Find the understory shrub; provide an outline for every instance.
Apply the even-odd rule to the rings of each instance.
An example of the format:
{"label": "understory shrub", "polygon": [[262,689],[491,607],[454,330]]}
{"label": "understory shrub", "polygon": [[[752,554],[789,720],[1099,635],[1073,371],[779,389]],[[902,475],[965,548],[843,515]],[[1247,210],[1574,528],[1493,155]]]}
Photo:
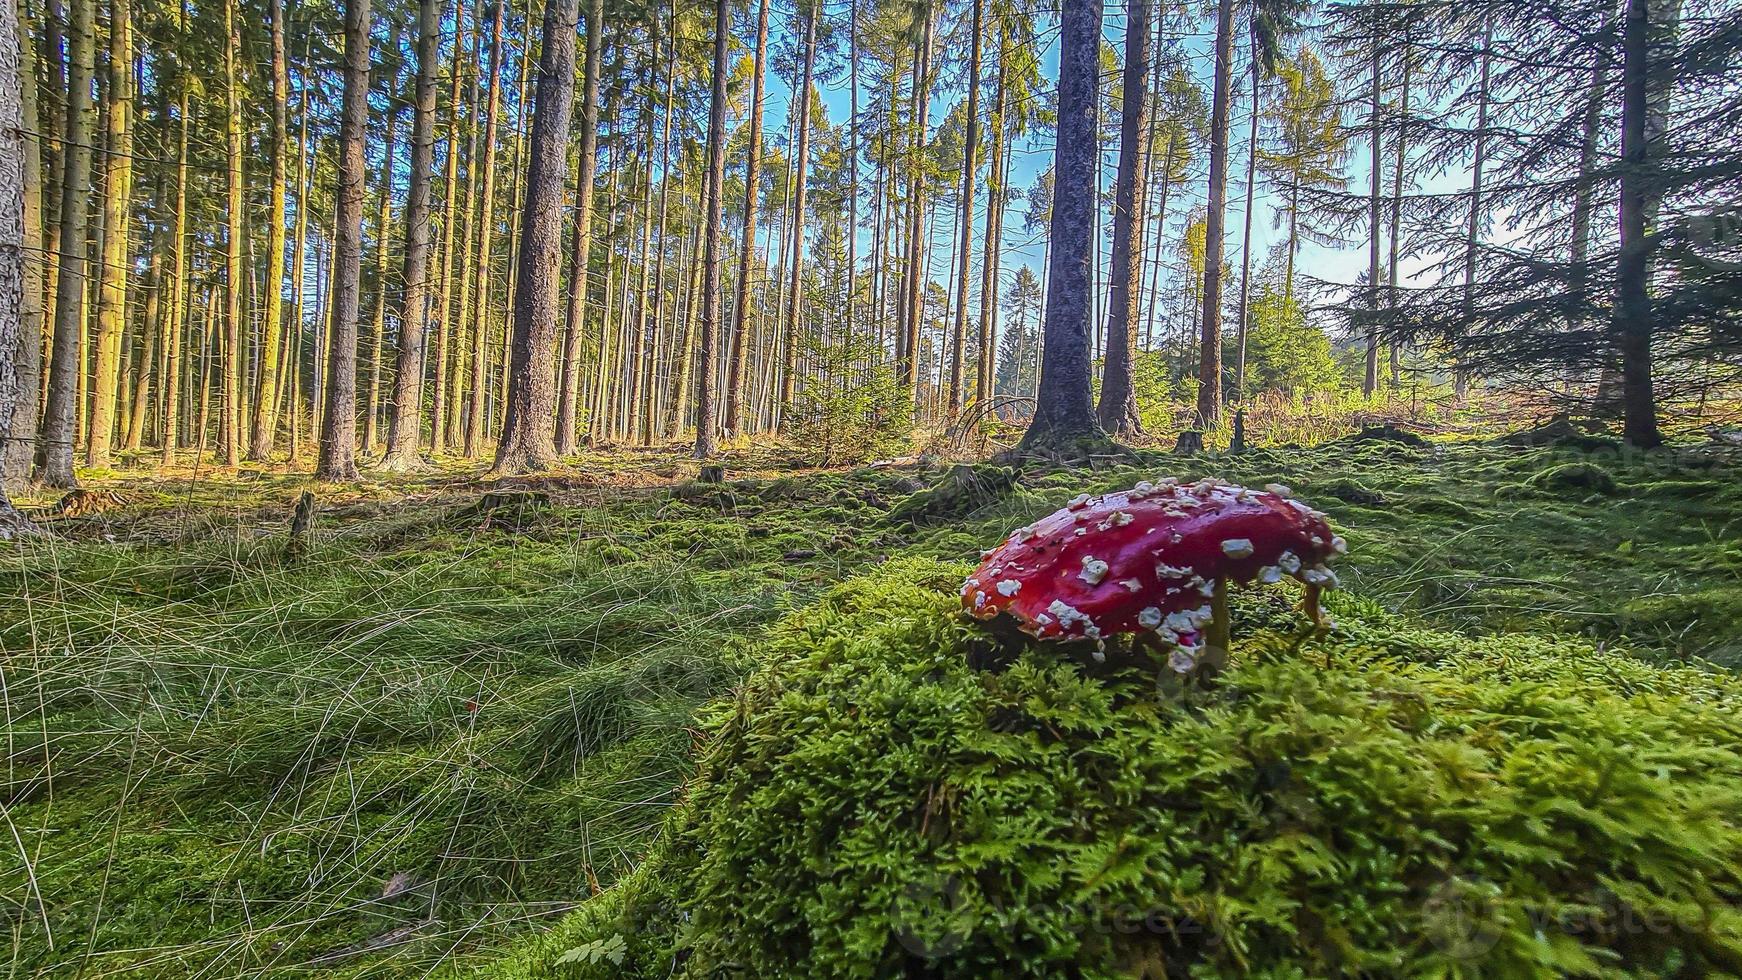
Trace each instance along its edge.
{"label": "understory shrub", "polygon": [[1000,672],[975,672],[964,661],[977,633],[955,615],[964,566],[902,561],[846,585],[773,629],[758,673],[711,717],[701,770],[657,850],[621,890],[608,891],[500,965],[500,976],[968,977],[1689,976],[1742,971],[1742,686],[1694,667],[1661,668],[1572,639],[1515,635],[1478,639],[1403,623],[1369,602],[1343,600],[1331,638],[1302,641],[1283,607],[1243,592],[1234,664],[1214,688],[1167,697],[1140,671],[1098,678],[1041,649]]}

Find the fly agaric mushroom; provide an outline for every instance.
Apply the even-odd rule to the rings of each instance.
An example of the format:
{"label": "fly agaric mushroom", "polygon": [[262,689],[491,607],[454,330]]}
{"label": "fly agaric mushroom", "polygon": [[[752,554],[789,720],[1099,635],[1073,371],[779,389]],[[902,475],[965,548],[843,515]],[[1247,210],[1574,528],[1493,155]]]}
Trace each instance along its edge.
{"label": "fly agaric mushroom", "polygon": [[1325,563],[1345,550],[1344,540],[1334,534],[1321,513],[1294,499],[1287,488],[1273,483],[1261,492],[1208,479],[1187,485],[1170,479],[1100,496],[1079,495],[1068,506],[1015,533],[989,552],[962,588],[963,609],[980,620],[1010,617],[1021,631],[1037,639],[1093,641],[1095,660],[1103,659],[1106,638],[1129,633],[1139,644],[1156,643],[1167,651],[1169,667],[1182,674],[1193,670],[1202,658],[1217,667],[1228,646],[1227,582],[1274,584],[1287,574],[1305,584],[1304,612],[1321,626],[1320,593],[1338,582]]}

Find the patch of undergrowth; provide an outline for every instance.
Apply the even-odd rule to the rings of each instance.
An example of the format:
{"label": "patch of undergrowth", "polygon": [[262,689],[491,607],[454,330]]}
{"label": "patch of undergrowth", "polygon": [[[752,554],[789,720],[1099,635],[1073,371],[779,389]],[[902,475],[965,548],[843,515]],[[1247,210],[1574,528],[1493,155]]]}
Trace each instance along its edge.
{"label": "patch of undergrowth", "polygon": [[[1650,665],[1573,640],[1520,636],[1480,639],[1414,625],[1359,601],[1341,603],[1344,626],[1322,643],[1264,629],[1237,642],[1233,667],[1214,688],[1167,696],[1142,672],[1092,679],[1066,660],[1033,651],[1003,673],[965,666],[972,628],[953,615],[962,566],[910,562],[852,582],[777,626],[760,649],[761,670],[712,717],[701,773],[655,854],[629,879],[499,965],[496,977],[834,976],[1428,976],[1703,975],[1742,963],[1742,721],[1742,687],[1726,675]],[[1256,621],[1285,625],[1275,607]]]}
{"label": "patch of undergrowth", "polygon": [[[725,484],[702,483],[681,453],[599,449],[556,477],[495,488],[548,494],[551,502],[505,515],[472,510],[483,491],[457,469],[339,489],[323,487],[313,543],[300,557],[284,547],[291,505],[307,482],[268,474],[120,485],[127,509],[61,525],[61,538],[0,552],[0,650],[7,745],[3,800],[24,860],[0,861],[0,883],[19,974],[423,976],[439,965],[484,964],[516,934],[580,906],[549,944],[610,908],[658,908],[627,896],[671,888],[643,859],[676,843],[659,832],[695,770],[697,715],[758,668],[778,672],[802,661],[789,631],[822,621],[805,613],[768,644],[764,630],[846,578],[873,590],[877,563],[910,556],[969,562],[987,545],[1076,495],[1165,475],[1286,483],[1330,515],[1352,544],[1342,578],[1371,614],[1344,618],[1348,632],[1398,611],[1458,632],[1412,631],[1391,657],[1458,659],[1466,646],[1519,642],[1548,656],[1492,658],[1491,669],[1538,670],[1565,650],[1599,688],[1612,671],[1645,694],[1691,676],[1631,657],[1590,658],[1592,644],[1622,645],[1645,658],[1742,661],[1742,483],[1732,462],[1680,451],[1657,453],[1371,443],[1182,458],[1157,453],[1023,478],[932,521],[903,521],[891,511],[944,475],[939,466],[835,471],[791,470],[775,451],[747,450],[729,460]],[[1588,463],[1613,478],[1614,493],[1549,480],[1542,474]],[[1293,620],[1254,604],[1241,621],[1283,628]],[[606,963],[639,940],[586,953]],[[936,639],[940,651],[957,641],[947,621]],[[1353,710],[1332,691],[1323,710]]]}
{"label": "patch of undergrowth", "polygon": [[329,503],[305,554],[287,550],[283,524],[258,518],[289,494],[276,487],[250,502],[249,518],[177,545],[159,543],[164,522],[181,519],[173,494],[138,494],[131,519],[147,529],[136,542],[39,541],[8,552],[0,569],[0,667],[4,667],[7,765],[1,801],[18,836],[0,876],[17,945],[12,968],[27,975],[77,969],[132,976],[393,975],[422,975],[438,962],[465,962],[530,921],[555,914],[637,864],[693,764],[691,727],[697,706],[719,697],[754,664],[742,639],[868,559],[873,541],[859,533],[887,508],[882,481],[827,475],[811,483],[752,480],[698,496],[677,485],[598,502],[560,493],[539,506],[477,508],[477,495],[382,511],[367,501]]}

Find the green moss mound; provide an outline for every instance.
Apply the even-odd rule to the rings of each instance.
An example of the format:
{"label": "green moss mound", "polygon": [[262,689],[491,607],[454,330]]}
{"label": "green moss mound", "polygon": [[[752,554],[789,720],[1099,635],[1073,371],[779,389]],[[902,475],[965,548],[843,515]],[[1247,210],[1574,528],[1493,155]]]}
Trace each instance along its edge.
{"label": "green moss mound", "polygon": [[1526,485],[1535,490],[1552,493],[1575,492],[1592,493],[1608,495],[1616,492],[1617,486],[1613,475],[1607,470],[1592,463],[1574,462],[1551,467],[1535,474],[1526,481]]}
{"label": "green moss mound", "polygon": [[[1095,679],[1040,651],[1001,673],[977,673],[963,664],[973,631],[954,616],[962,567],[913,561],[849,583],[772,631],[764,667],[714,719],[701,773],[654,858],[500,967],[503,977],[755,975],[765,977],[991,976],[1692,975],[1742,969],[1742,685],[1693,668],[1658,668],[1572,640],[1512,636],[1481,640],[1400,625],[1373,608],[1347,602],[1335,637],[1300,648],[1282,631],[1246,635],[1219,688],[1168,699],[1143,675]],[[1282,607],[1248,604],[1246,621],[1285,627]]]}

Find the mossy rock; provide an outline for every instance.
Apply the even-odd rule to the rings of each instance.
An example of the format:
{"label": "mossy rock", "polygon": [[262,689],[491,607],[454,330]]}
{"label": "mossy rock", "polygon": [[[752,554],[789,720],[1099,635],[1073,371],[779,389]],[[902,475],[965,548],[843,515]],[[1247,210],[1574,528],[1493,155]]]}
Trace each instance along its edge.
{"label": "mossy rock", "polygon": [[[1338,611],[1344,625],[1328,641],[1301,646],[1284,632],[1237,640],[1233,665],[1214,689],[1166,695],[1141,671],[1093,678],[1048,650],[1032,650],[1003,671],[974,671],[963,659],[978,633],[956,615],[962,566],[905,561],[848,584],[775,628],[763,647],[764,666],[712,720],[701,771],[656,853],[621,893],[605,893],[504,965],[498,977],[703,976],[1010,977],[1478,976],[1711,975],[1742,961],[1735,909],[1742,900],[1742,691],[1733,679],[1686,668],[1662,669],[1573,640],[1518,636],[1484,639],[1411,627],[1356,602]],[[615,950],[612,963],[587,963],[586,949]],[[1679,924],[1657,930],[1625,929],[1644,920]]]}
{"label": "mossy rock", "polygon": [[1550,493],[1562,493],[1577,492],[1611,495],[1617,491],[1617,485],[1614,477],[1606,468],[1587,462],[1576,462],[1554,466],[1539,472],[1524,482],[1530,489]]}
{"label": "mossy rock", "polygon": [[1014,469],[991,464],[963,465],[953,466],[935,486],[913,494],[896,504],[888,516],[890,523],[920,525],[964,517],[1003,499],[1016,488],[1019,473]]}
{"label": "mossy rock", "polygon": [[1382,507],[1388,504],[1387,498],[1382,494],[1369,488],[1354,480],[1338,478],[1315,484],[1308,489],[1313,495],[1327,497],[1363,506]]}

